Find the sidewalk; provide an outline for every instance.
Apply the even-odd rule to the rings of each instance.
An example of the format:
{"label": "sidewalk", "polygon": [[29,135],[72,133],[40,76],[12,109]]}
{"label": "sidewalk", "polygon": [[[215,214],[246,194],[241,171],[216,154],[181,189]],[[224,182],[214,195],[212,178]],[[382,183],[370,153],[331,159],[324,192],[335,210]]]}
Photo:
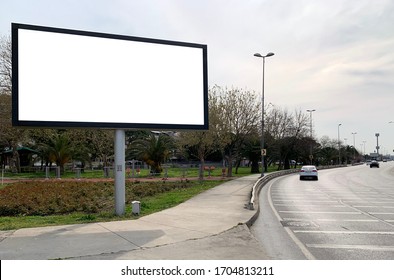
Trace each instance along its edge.
{"label": "sidewalk", "polygon": [[28,259],[101,259],[105,260],[118,259],[268,259],[258,242],[251,234],[246,224],[257,211],[244,208],[250,197],[250,192],[259,175],[257,174],[229,181],[203,193],[173,208],[149,215],[136,220],[47,227],[23,229],[12,231],[0,231],[0,259]]}

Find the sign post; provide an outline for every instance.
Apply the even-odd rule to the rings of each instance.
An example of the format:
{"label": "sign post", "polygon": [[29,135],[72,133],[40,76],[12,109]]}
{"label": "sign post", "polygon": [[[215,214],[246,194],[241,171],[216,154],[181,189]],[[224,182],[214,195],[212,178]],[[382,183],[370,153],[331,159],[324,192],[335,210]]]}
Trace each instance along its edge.
{"label": "sign post", "polygon": [[114,168],[115,176],[114,174],[115,180],[115,211],[118,216],[124,215],[125,211],[125,131],[121,129],[117,129],[115,132],[115,141],[114,145],[115,153],[115,164]]}

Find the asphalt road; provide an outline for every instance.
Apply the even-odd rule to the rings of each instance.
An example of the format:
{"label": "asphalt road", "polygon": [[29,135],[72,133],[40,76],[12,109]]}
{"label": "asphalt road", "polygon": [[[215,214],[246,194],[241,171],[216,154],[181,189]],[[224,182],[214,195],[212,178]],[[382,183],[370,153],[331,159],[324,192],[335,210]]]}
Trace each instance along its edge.
{"label": "asphalt road", "polygon": [[325,170],[319,171],[319,181],[300,181],[298,174],[294,174],[277,178],[269,182],[262,190],[259,199],[261,214],[251,229],[256,238],[261,242],[268,256],[273,259],[284,260],[307,259],[338,260],[344,259],[359,260],[394,260],[394,162],[381,163],[379,168],[371,168],[366,165]]}

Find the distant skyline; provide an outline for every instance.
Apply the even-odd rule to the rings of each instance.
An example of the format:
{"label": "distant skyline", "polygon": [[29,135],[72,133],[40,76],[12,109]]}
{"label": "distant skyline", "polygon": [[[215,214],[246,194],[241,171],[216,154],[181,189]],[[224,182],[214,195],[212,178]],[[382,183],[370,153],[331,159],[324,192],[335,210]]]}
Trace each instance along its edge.
{"label": "distant skyline", "polygon": [[260,59],[252,55],[257,52],[264,55],[270,51],[276,54],[266,59],[265,78],[265,101],[290,111],[314,109],[313,115],[314,135],[319,138],[325,135],[337,140],[339,123],[341,142],[353,145],[353,131],[355,135],[357,149],[365,151],[361,144],[366,141],[365,153],[371,153],[376,149],[375,133],[379,133],[380,152],[394,153],[394,120],[392,115],[394,80],[394,1],[388,0],[244,0],[201,0],[197,1],[173,0],[70,0],[66,1],[46,0],[1,0],[0,5],[0,35],[9,36],[12,22],[161,39],[208,44],[209,86],[237,87],[261,93],[262,68]]}

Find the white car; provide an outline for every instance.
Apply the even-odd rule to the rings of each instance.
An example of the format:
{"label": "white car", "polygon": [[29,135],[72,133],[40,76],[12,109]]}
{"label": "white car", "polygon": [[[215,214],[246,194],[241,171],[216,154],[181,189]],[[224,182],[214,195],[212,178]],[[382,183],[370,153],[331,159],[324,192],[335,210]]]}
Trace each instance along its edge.
{"label": "white car", "polygon": [[318,172],[316,167],[312,165],[305,165],[307,166],[302,166],[302,167],[299,174],[300,176],[300,180],[309,179],[314,180],[318,180]]}

